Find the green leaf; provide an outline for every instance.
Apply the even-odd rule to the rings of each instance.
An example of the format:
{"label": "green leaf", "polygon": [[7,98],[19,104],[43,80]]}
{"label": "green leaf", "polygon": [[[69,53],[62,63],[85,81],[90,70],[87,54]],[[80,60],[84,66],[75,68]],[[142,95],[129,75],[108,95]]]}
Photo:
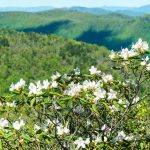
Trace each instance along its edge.
{"label": "green leaf", "polygon": [[36,100],[35,96],[30,102],[30,106],[33,107],[35,104]]}
{"label": "green leaf", "polygon": [[95,104],[92,105],[92,109],[96,114],[100,114],[99,113]]}
{"label": "green leaf", "polygon": [[0,136],[1,134],[4,138],[5,135],[3,131],[1,129],[0,132]]}
{"label": "green leaf", "polygon": [[68,101],[68,106],[69,108],[73,108],[73,103],[72,99]]}
{"label": "green leaf", "polygon": [[72,101],[71,97],[67,97],[67,98],[60,99],[56,102],[62,107],[64,107],[69,103],[67,102]]}
{"label": "green leaf", "polygon": [[145,149],[144,148],[144,143],[140,143],[140,146],[141,150]]}
{"label": "green leaf", "polygon": [[80,98],[80,102],[83,104],[88,104],[88,101],[82,98]]}
{"label": "green leaf", "polygon": [[27,135],[22,135],[21,137],[25,140],[31,142],[33,142],[33,140]]}
{"label": "green leaf", "polygon": [[6,134],[4,137],[7,139],[14,135],[14,133],[8,133],[10,134]]}
{"label": "green leaf", "polygon": [[3,150],[2,140],[0,140],[0,150]]}

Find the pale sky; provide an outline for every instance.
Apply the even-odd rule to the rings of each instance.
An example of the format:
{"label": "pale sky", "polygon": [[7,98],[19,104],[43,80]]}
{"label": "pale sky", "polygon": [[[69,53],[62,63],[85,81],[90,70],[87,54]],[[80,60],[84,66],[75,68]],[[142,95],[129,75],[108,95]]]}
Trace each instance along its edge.
{"label": "pale sky", "polygon": [[107,6],[125,6],[134,7],[141,6],[145,5],[150,4],[150,0],[0,0],[0,7],[13,7],[17,6],[22,7],[27,7],[44,6],[62,7],[78,6],[93,7],[98,7],[106,5]]}

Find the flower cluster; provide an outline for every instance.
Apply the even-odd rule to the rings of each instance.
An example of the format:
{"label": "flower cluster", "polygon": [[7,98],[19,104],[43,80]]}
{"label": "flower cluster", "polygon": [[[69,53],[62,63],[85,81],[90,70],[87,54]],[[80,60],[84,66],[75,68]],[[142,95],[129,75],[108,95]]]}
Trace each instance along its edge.
{"label": "flower cluster", "polygon": [[12,83],[9,90],[12,91],[19,90],[25,87],[26,84],[24,80],[23,79],[19,79],[21,80],[15,84],[13,83]]}
{"label": "flower cluster", "polygon": [[[109,72],[108,74],[104,73],[93,66],[89,70],[89,74],[83,74],[78,68],[74,69],[71,73],[62,75],[57,72],[48,79],[41,81],[27,83],[22,79],[15,84],[13,82],[10,86],[11,95],[4,97],[0,97],[0,147],[3,147],[7,149],[30,149],[31,147],[35,147],[35,149],[111,149],[122,149],[122,146],[126,146],[126,149],[140,149],[142,144],[143,149],[148,149],[148,146],[150,131],[148,127],[149,123],[148,117],[149,115],[149,105],[147,101],[150,95],[149,90],[150,69],[148,44],[140,39],[134,44],[130,50],[126,48],[121,50],[120,52],[112,52],[110,57],[115,65],[112,68],[116,69],[118,76],[117,78]],[[17,119],[16,120],[17,116],[22,116]]]}

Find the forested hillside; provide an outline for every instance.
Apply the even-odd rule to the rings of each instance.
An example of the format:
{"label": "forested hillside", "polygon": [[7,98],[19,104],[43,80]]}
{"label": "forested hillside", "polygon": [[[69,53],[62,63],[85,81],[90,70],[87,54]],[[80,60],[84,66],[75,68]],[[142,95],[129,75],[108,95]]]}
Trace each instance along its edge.
{"label": "forested hillside", "polygon": [[78,67],[83,71],[88,70],[89,66],[93,65],[98,66],[103,70],[107,70],[108,66],[108,62],[106,61],[105,57],[108,53],[108,51],[105,47],[101,47],[94,45],[83,43],[77,42],[73,40],[67,40],[61,37],[53,35],[45,35],[33,33],[29,33],[19,32],[14,31],[0,30],[0,88],[0,93],[6,92],[8,89],[8,87],[11,83],[23,78],[29,81],[40,79],[44,79],[48,78],[49,79],[51,75],[57,71],[61,73],[64,72],[68,73],[75,68]]}
{"label": "forested hillside", "polygon": [[77,11],[53,10],[51,11],[46,11],[37,13],[17,12],[6,12],[0,13],[0,28],[14,29],[19,31],[32,32],[42,33],[46,34],[51,33],[63,36],[63,37],[96,44],[105,46],[109,49],[119,50],[123,47],[128,47],[131,43],[136,41],[140,37],[150,43],[150,36],[149,32],[150,28],[150,15],[147,15],[139,17],[132,17],[125,15],[117,14],[113,13],[100,15],[98,16],[86,13],[81,13]]}

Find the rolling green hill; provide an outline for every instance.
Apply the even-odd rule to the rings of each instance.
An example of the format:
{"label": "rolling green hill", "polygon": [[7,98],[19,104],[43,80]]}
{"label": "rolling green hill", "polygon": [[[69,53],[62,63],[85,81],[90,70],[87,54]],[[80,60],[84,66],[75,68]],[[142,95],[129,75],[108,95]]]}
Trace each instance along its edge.
{"label": "rolling green hill", "polygon": [[7,92],[9,86],[12,82],[16,82],[21,78],[25,79],[29,81],[40,79],[50,79],[50,75],[54,74],[57,71],[61,73],[70,73],[74,68],[79,67],[84,72],[88,70],[91,65],[99,66],[103,70],[108,70],[109,66],[109,62],[106,59],[106,54],[108,58],[109,51],[105,47],[88,44],[71,40],[67,40],[62,37],[57,36],[53,35],[45,35],[34,33],[30,33],[18,32],[14,31],[0,30],[0,94]]}
{"label": "rolling green hill", "polygon": [[60,35],[64,37],[86,42],[105,46],[109,49],[119,50],[123,47],[127,47],[136,40],[140,37],[150,43],[150,36],[149,32],[150,28],[150,15],[146,15],[141,17],[130,17],[125,15],[119,14],[104,14],[98,16],[86,13],[81,13],[77,11],[53,10],[51,11],[46,11],[37,13],[15,12],[6,12],[0,13],[0,28],[13,29],[20,31],[30,32],[34,32],[47,34],[52,33],[58,35]]}

